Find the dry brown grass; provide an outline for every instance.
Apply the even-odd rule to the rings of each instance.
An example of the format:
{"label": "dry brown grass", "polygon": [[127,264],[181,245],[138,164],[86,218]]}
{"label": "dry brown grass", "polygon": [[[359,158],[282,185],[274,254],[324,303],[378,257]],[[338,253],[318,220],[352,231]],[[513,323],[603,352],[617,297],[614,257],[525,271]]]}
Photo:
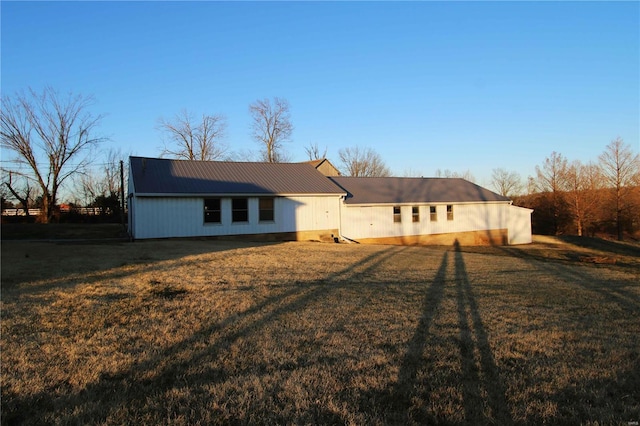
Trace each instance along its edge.
{"label": "dry brown grass", "polygon": [[[506,424],[625,424],[640,420],[640,263],[634,247],[584,247],[555,239],[524,247],[490,248],[432,248],[310,243],[257,244],[216,241],[156,241],[112,244],[8,242],[2,243],[2,424]],[[610,256],[616,263],[581,262],[584,256]]]}

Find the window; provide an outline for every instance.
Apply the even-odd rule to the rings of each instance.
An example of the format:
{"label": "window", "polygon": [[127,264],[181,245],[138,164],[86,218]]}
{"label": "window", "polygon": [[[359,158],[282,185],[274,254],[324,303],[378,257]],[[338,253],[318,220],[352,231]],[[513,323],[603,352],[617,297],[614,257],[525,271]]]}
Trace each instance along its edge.
{"label": "window", "polygon": [[259,221],[274,221],[274,198],[259,198]]}
{"label": "window", "polygon": [[219,198],[214,198],[212,199],[204,199],[204,223],[221,223],[221,203]]}
{"label": "window", "polygon": [[419,222],[420,220],[419,207],[417,206],[413,206],[412,209],[412,221],[415,222]]}
{"label": "window", "polygon": [[232,222],[248,222],[248,198],[233,198],[232,201]]}
{"label": "window", "polygon": [[393,219],[394,223],[398,223],[401,222],[401,207],[399,206],[394,206],[393,209]]}
{"label": "window", "polygon": [[434,222],[437,221],[437,213],[436,206],[430,206],[430,221]]}
{"label": "window", "polygon": [[451,205],[447,205],[447,220],[452,221],[454,217],[453,214],[453,206]]}

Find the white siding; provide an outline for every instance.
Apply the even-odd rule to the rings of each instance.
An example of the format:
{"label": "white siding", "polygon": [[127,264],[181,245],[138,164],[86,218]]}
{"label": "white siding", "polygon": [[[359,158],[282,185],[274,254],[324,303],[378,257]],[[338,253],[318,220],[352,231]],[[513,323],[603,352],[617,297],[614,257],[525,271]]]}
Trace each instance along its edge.
{"label": "white siding", "polygon": [[356,206],[342,205],[342,211],[341,234],[350,239],[378,238],[404,236],[437,234],[498,229],[506,229],[508,225],[508,210],[511,206],[506,203],[478,203],[474,204],[453,204],[453,220],[447,220],[447,204],[436,204],[437,221],[431,222],[429,205],[419,205],[420,222],[412,222],[412,205],[401,205],[401,223],[393,223],[393,205],[377,206]]}
{"label": "white siding", "polygon": [[340,199],[335,196],[303,196],[299,197],[275,197],[274,208],[274,221],[266,222],[259,222],[259,202],[257,197],[248,197],[249,223],[233,223],[231,215],[231,198],[221,197],[221,223],[204,223],[204,197],[134,197],[131,201],[133,218],[130,229],[134,232],[133,237],[138,239],[151,238],[184,237],[235,235],[338,229]]}
{"label": "white siding", "polygon": [[515,206],[509,206],[509,219],[508,223],[509,235],[509,244],[528,244],[532,242],[531,221],[531,215],[534,210]]}

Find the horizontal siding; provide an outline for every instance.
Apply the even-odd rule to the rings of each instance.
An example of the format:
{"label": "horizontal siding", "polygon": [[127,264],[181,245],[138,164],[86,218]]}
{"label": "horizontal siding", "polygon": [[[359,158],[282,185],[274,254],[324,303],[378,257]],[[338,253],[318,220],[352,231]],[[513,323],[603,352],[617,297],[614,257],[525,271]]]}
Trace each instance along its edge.
{"label": "horizontal siding", "polygon": [[221,198],[221,224],[204,223],[204,210],[203,197],[135,197],[132,201],[134,239],[184,237],[197,237],[252,234],[281,233],[330,229],[337,229],[339,217],[339,197],[315,196],[301,197],[275,197],[274,208],[274,221],[266,222],[259,222],[259,202],[257,197],[248,197],[249,221],[245,223],[233,223],[231,215],[231,198]]}

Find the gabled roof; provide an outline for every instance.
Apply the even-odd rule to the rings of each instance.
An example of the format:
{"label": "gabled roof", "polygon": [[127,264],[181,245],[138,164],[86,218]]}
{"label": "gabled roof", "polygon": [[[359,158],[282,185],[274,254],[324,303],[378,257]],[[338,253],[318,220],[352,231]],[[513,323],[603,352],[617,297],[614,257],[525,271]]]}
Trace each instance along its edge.
{"label": "gabled roof", "polygon": [[509,198],[505,197],[460,178],[411,178],[389,177],[331,177],[331,179],[348,193],[345,204],[392,204],[415,203],[452,203],[475,202],[509,202]]}
{"label": "gabled roof", "polygon": [[345,193],[310,164],[304,163],[221,162],[215,161],[194,161],[136,157],[130,157],[131,174],[136,195],[184,195],[193,194],[276,195],[315,194],[339,195]]}
{"label": "gabled roof", "polygon": [[306,163],[310,164],[315,168],[316,168],[325,161],[327,161],[324,159],[314,159],[316,160],[311,160],[303,162]]}
{"label": "gabled roof", "polygon": [[326,176],[341,176],[340,172],[327,158],[312,160],[304,162],[310,164],[317,169]]}

